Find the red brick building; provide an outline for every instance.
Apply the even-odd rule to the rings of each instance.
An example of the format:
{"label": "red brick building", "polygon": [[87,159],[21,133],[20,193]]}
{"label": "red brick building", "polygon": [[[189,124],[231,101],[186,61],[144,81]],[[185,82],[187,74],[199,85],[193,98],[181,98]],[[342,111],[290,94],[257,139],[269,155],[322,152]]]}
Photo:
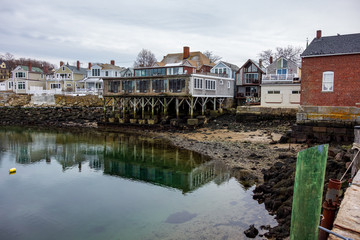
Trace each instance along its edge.
{"label": "red brick building", "polygon": [[316,37],[301,55],[302,60],[301,105],[304,106],[341,106],[360,107],[360,33],[356,34],[340,35],[324,37],[321,36],[321,31],[319,30]]}

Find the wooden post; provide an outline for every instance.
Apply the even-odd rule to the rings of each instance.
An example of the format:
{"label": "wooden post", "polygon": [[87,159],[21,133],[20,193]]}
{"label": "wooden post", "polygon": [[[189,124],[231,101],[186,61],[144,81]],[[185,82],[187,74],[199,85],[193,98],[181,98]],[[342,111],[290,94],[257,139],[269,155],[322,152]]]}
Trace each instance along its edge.
{"label": "wooden post", "polygon": [[213,99],[214,103],[213,101],[214,105],[214,111],[216,111],[216,100],[217,102],[216,98]]}
{"label": "wooden post", "polygon": [[193,116],[193,109],[194,105],[193,107],[194,101],[193,97],[191,97],[190,102],[190,117],[192,120]]}
{"label": "wooden post", "polygon": [[145,109],[144,97],[141,98],[142,112],[142,119],[145,119],[145,111],[144,107]]}
{"label": "wooden post", "polygon": [[328,149],[328,144],[309,148],[298,153],[296,167],[294,188],[292,210],[291,221],[290,238],[291,240],[304,239],[318,239],[320,216],[321,212],[323,190]]}
{"label": "wooden post", "polygon": [[134,98],[133,109],[133,115],[135,120],[136,116],[136,107],[137,105],[136,100],[137,102],[136,98]]}
{"label": "wooden post", "polygon": [[356,158],[352,166],[351,173],[351,177],[353,178],[356,174],[357,172],[360,168],[360,153],[358,153],[360,150],[360,126],[355,126],[354,131],[354,144],[353,144],[355,148],[354,154],[354,158],[356,155]]}
{"label": "wooden post", "polygon": [[112,112],[113,118],[115,115],[115,99],[116,98],[112,97]]}
{"label": "wooden post", "polygon": [[167,116],[167,100],[168,99],[164,98],[164,116]]}
{"label": "wooden post", "polygon": [[104,119],[106,123],[106,99],[104,96]]}
{"label": "wooden post", "polygon": [[176,105],[176,116],[178,120],[179,118],[179,99],[177,98],[175,99]]}
{"label": "wooden post", "polygon": [[124,98],[123,101],[123,117],[125,120],[126,112],[126,98]]}
{"label": "wooden post", "polygon": [[155,100],[153,96],[152,98],[152,105],[151,103],[152,109],[152,119],[154,119],[154,114],[155,116],[154,112],[155,106],[154,107],[155,103]]}

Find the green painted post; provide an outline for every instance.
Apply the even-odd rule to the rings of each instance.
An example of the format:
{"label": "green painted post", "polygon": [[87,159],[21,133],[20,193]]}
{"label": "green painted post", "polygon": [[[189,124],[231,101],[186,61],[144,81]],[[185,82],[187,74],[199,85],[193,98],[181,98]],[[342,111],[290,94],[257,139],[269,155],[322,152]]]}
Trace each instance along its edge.
{"label": "green painted post", "polygon": [[292,211],[291,221],[290,238],[292,240],[318,240],[318,228],[320,221],[322,198],[328,150],[328,144],[325,145],[316,146],[302,151],[298,153],[296,168],[294,188]]}

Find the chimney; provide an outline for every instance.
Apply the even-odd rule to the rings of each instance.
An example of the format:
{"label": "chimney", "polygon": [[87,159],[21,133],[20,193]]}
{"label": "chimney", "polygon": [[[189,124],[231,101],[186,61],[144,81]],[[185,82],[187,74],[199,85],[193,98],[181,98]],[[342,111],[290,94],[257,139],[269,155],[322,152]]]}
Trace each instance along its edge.
{"label": "chimney", "polygon": [[115,60],[111,60],[111,65],[115,65]]}
{"label": "chimney", "polygon": [[91,62],[89,62],[88,64],[88,68],[90,71],[92,64],[91,66]]}
{"label": "chimney", "polygon": [[271,55],[269,60],[270,64],[274,63],[273,62],[273,57]]}
{"label": "chimney", "polygon": [[28,65],[29,70],[27,71],[31,72],[32,70],[32,63],[30,61]]}
{"label": "chimney", "polygon": [[317,39],[321,38],[322,34],[322,31],[321,30],[317,30],[316,37]]}
{"label": "chimney", "polygon": [[262,59],[259,59],[259,67],[262,68]]}
{"label": "chimney", "polygon": [[62,61],[60,61],[60,67],[64,65],[64,62]]}
{"label": "chimney", "polygon": [[190,54],[190,48],[188,46],[184,46],[183,49],[183,59],[185,59],[189,58]]}
{"label": "chimney", "polygon": [[43,67],[43,71],[46,75],[47,74],[49,70],[48,67],[49,66],[45,66]]}
{"label": "chimney", "polygon": [[80,63],[78,59],[77,64],[77,70],[80,70]]}

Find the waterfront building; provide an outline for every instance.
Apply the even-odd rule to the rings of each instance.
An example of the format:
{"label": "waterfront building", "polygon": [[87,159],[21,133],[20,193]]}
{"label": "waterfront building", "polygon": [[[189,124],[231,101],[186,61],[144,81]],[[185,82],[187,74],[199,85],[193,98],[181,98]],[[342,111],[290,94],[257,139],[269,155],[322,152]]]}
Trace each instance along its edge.
{"label": "waterfront building", "polygon": [[7,90],[12,91],[18,94],[28,94],[35,91],[39,90],[43,90],[45,87],[45,75],[42,69],[41,69],[37,67],[32,67],[32,63],[29,63],[28,66],[17,66],[12,72],[12,78],[8,79],[6,82],[6,86]]}

